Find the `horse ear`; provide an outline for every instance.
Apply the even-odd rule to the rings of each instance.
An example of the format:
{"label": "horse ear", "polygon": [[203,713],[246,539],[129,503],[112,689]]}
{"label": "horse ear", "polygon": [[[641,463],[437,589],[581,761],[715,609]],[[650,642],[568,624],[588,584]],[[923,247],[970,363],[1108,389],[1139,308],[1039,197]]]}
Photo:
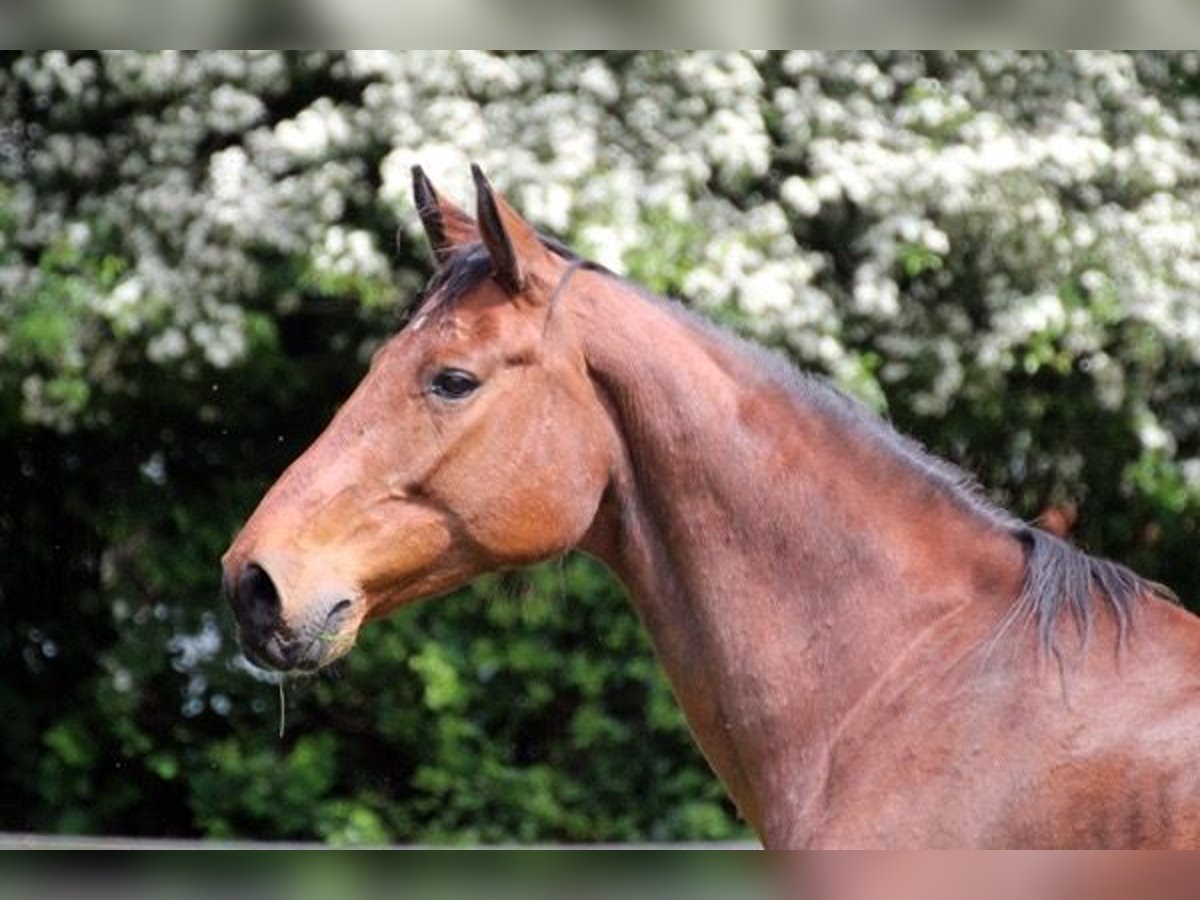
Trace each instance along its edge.
{"label": "horse ear", "polygon": [[533,262],[546,251],[535,229],[518,214],[499,193],[494,190],[477,164],[471,164],[477,195],[477,217],[480,236],[491,257],[495,276],[510,293],[518,293],[525,287],[527,275]]}
{"label": "horse ear", "polygon": [[479,240],[479,232],[474,220],[455,204],[438,194],[421,167],[417,164],[412,169],[414,203],[420,217],[434,256],[439,266],[459,247]]}

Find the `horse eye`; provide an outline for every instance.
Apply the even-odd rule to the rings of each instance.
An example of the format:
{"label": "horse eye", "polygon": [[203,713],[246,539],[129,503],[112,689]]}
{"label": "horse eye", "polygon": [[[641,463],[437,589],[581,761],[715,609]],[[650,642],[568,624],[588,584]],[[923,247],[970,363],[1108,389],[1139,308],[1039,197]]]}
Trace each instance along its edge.
{"label": "horse eye", "polygon": [[465,398],[475,391],[479,386],[479,382],[474,376],[467,372],[459,369],[446,369],[437,373],[430,382],[430,391],[435,395],[444,399],[456,400]]}

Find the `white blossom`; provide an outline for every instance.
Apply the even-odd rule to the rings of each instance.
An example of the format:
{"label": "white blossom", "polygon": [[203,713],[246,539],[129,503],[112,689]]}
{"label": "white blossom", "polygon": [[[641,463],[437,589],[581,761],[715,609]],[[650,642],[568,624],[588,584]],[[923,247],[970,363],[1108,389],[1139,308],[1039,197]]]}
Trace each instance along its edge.
{"label": "white blossom", "polygon": [[[943,55],[803,52],[776,55],[711,52],[606,56],[432,51],[286,55],[275,52],[184,53],[23,54],[11,64],[11,83],[0,89],[0,264],[0,314],[42,289],[49,277],[38,261],[52,249],[113,256],[124,266],[96,281],[82,305],[84,318],[56,356],[20,379],[25,416],[61,428],[88,414],[90,399],[55,382],[55,375],[83,378],[94,392],[125,390],[115,352],[192,372],[237,365],[251,347],[247,303],[292,308],[316,291],[349,291],[365,304],[398,279],[406,289],[426,271],[420,224],[413,213],[409,169],[421,163],[442,191],[470,207],[469,163],[475,160],[534,222],[609,265],[663,280],[703,309],[734,309],[746,329],[873,396],[904,389],[918,414],[939,415],[1017,371],[1051,365],[1086,370],[1099,407],[1115,410],[1128,402],[1143,362],[1113,352],[1121,328],[1135,322],[1176,359],[1200,360],[1200,103],[1177,83],[1200,72],[1200,56],[1097,53]],[[12,129],[18,89],[35,103],[54,104],[58,124],[107,116],[114,95],[134,111],[98,130],[59,125],[19,137]],[[283,258],[303,277],[279,298],[262,299],[264,275]],[[392,235],[380,220],[401,228],[401,258],[391,258]],[[864,346],[881,357],[872,371],[858,360]],[[1170,451],[1147,425],[1142,444]],[[1182,425],[1164,413],[1155,422],[1169,433]],[[305,94],[312,76],[330,91]]]}

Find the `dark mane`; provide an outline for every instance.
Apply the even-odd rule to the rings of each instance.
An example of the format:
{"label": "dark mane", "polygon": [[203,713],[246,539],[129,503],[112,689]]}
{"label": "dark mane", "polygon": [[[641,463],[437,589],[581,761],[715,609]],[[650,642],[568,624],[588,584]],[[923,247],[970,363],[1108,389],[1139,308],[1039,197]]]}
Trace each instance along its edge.
{"label": "dark mane", "polygon": [[[844,425],[853,433],[882,448],[958,505],[966,514],[979,517],[1011,535],[1024,548],[1025,566],[1022,590],[997,633],[997,639],[1011,629],[1034,625],[1041,649],[1059,657],[1055,630],[1065,618],[1073,622],[1085,645],[1094,621],[1098,601],[1107,603],[1115,617],[1121,642],[1132,625],[1137,604],[1150,595],[1178,604],[1178,598],[1167,587],[1143,578],[1122,564],[1090,555],[1067,541],[1023,521],[989,500],[976,480],[960,468],[929,453],[919,442],[901,433],[881,417],[822,378],[800,370],[780,354],[730,333],[675,301],[665,299],[595,263],[581,258],[555,239],[542,236],[544,247],[571,264],[555,292],[555,297],[575,270],[582,269],[599,272],[696,328],[755,365],[769,380],[786,388],[803,405]],[[456,251],[436,272],[413,309],[412,315],[454,303],[491,274],[491,261],[481,244],[469,244]]]}

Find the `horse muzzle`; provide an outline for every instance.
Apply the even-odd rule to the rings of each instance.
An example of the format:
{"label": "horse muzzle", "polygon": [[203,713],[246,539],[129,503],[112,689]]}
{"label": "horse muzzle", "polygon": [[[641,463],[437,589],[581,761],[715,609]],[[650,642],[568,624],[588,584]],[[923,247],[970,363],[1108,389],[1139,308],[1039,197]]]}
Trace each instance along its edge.
{"label": "horse muzzle", "polygon": [[232,609],[237,622],[242,650],[250,661],[264,668],[286,672],[313,672],[339,657],[352,647],[362,615],[357,611],[360,603],[345,596],[311,602],[297,621],[285,621],[282,600],[277,586],[265,567],[250,561],[236,571],[226,567],[223,579],[223,592]]}

